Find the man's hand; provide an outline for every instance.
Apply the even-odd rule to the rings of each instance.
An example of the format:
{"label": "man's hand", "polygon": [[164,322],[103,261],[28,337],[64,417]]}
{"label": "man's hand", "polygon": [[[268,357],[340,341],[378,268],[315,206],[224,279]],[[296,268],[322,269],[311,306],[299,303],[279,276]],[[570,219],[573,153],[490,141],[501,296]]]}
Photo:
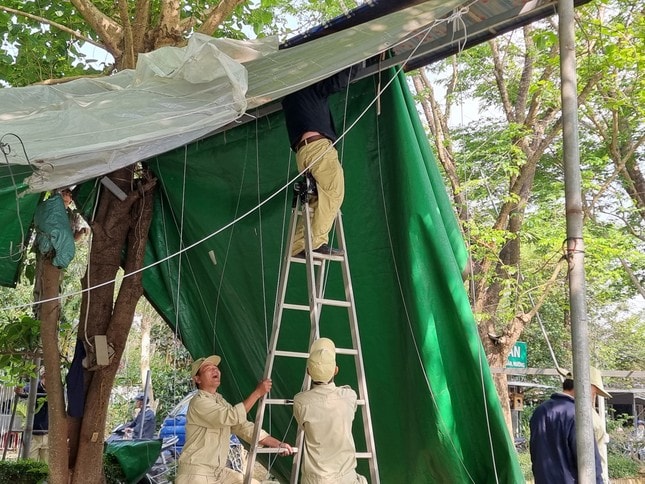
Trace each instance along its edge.
{"label": "man's hand", "polygon": [[252,407],[256,402],[270,391],[272,386],[272,382],[270,379],[266,379],[259,382],[254,391],[242,402],[244,406],[246,412],[248,413]]}
{"label": "man's hand", "polygon": [[286,443],[280,443],[278,447],[280,449],[279,454],[279,455],[286,456],[292,455],[294,452],[294,450],[290,444]]}
{"label": "man's hand", "polygon": [[20,386],[16,386],[14,389],[14,393],[20,396],[24,395],[25,394],[24,389],[24,387]]}
{"label": "man's hand", "polygon": [[294,448],[290,444],[281,441],[271,436],[268,436],[263,439],[259,441],[259,444],[267,447],[275,448],[279,449],[278,454],[282,456],[286,456],[294,454]]}
{"label": "man's hand", "polygon": [[259,395],[261,397],[268,393],[271,390],[272,386],[272,380],[270,379],[266,379],[259,382],[255,390]]}

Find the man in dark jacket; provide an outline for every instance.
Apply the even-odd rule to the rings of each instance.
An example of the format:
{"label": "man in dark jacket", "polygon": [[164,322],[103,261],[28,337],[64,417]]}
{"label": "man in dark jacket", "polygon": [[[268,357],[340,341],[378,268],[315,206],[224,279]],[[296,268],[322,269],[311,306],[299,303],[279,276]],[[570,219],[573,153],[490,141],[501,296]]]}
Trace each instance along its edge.
{"label": "man in dark jacket", "polygon": [[[342,251],[328,245],[328,236],[344,197],[344,174],[334,144],[338,138],[328,103],[329,96],[346,88],[354,71],[359,69],[354,67],[344,70],[331,77],[286,96],[282,101],[282,105],[291,148],[296,152],[296,161],[299,172],[307,168],[316,181],[317,199],[310,203],[313,213],[311,222],[312,232],[312,251],[329,255],[343,255]],[[292,252],[293,256],[304,256],[305,245],[303,224],[299,224],[295,236]]]}
{"label": "man in dark jacket", "polygon": [[[579,482],[578,478],[576,437],[575,432],[575,410],[573,380],[568,376],[563,383],[563,391],[559,393],[554,393],[549,400],[537,407],[530,420],[530,451],[535,484],[575,484]],[[594,441],[595,454],[596,484],[603,484],[600,456]]]}
{"label": "man in dark jacket", "polygon": [[136,407],[139,411],[135,418],[125,426],[131,431],[127,432],[135,439],[141,438],[146,439],[150,439],[154,438],[155,430],[156,427],[155,414],[148,404],[147,399],[145,406],[143,403],[144,397],[143,393],[136,396]]}
{"label": "man in dark jacket", "polygon": [[[31,441],[28,458],[45,462],[48,462],[48,409],[45,374],[43,371],[38,382]],[[14,390],[17,395],[21,398],[27,398],[30,391],[30,385],[28,384],[24,387],[17,386]]]}

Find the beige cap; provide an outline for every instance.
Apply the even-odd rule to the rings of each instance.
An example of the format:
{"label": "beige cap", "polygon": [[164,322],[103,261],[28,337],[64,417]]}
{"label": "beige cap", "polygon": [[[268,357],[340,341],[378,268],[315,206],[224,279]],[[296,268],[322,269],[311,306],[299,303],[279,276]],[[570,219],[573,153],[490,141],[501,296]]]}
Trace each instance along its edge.
{"label": "beige cap", "polygon": [[336,349],[333,341],[327,338],[320,338],[312,343],[310,350],[310,354],[307,363],[307,367],[309,374],[314,382],[329,382],[335,374],[336,370]]}
{"label": "beige cap", "polygon": [[605,398],[612,398],[610,394],[605,391],[600,370],[590,365],[590,383],[596,387],[598,391],[598,394]]}
{"label": "beige cap", "polygon": [[216,366],[218,366],[221,360],[221,357],[217,355],[212,355],[208,357],[203,357],[196,360],[192,363],[191,368],[191,378],[196,376],[201,366],[206,363],[211,363]]}

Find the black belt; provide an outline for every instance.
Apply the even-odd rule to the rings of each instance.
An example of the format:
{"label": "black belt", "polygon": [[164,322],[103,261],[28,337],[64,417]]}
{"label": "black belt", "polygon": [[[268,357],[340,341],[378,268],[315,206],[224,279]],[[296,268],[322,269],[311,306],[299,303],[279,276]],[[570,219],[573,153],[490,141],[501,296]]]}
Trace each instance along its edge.
{"label": "black belt", "polygon": [[310,143],[323,139],[327,139],[327,137],[323,135],[314,135],[309,137],[302,140],[296,145],[295,150],[297,152],[303,147]]}

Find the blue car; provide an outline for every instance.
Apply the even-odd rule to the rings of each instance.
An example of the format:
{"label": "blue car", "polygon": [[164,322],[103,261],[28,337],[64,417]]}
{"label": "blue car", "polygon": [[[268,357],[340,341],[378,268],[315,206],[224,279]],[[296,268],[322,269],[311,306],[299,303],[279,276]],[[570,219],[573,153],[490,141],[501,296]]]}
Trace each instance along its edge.
{"label": "blue car", "polygon": [[[177,436],[177,442],[174,449],[175,457],[178,458],[182,450],[185,443],[186,433],[185,427],[186,423],[186,416],[189,403],[193,396],[197,394],[198,389],[190,393],[180,401],[164,420],[159,431],[159,438],[164,439],[168,437]],[[240,472],[244,472],[244,450],[242,445],[237,436],[231,434],[229,450],[227,462],[227,467]]]}

